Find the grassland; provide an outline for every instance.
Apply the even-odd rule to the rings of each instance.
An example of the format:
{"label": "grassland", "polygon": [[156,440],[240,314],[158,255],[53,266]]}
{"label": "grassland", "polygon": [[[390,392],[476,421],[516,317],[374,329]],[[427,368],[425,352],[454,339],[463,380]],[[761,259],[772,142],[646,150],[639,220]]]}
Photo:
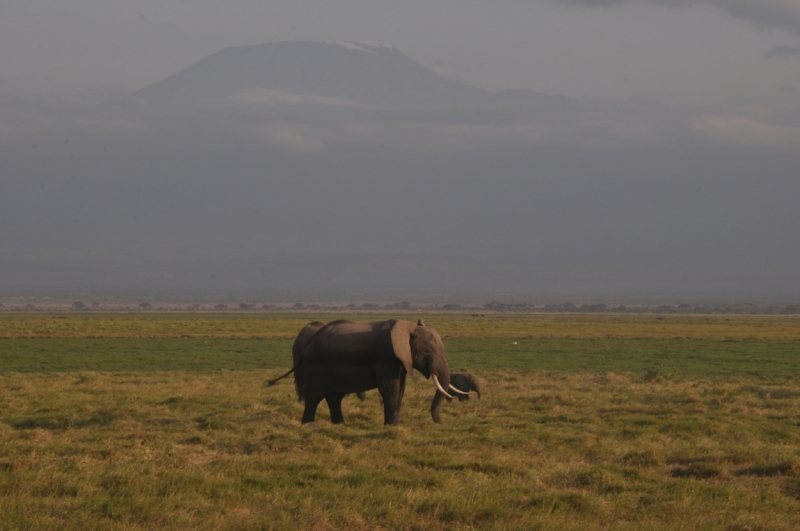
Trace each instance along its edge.
{"label": "grassland", "polygon": [[94,314],[72,313],[54,315],[0,313],[0,339],[69,338],[157,338],[294,339],[299,329],[312,320],[330,321],[336,319],[375,320],[393,318],[424,319],[429,326],[434,326],[445,339],[697,339],[719,341],[729,340],[800,341],[800,316],[681,316],[627,315],[548,315],[490,314],[479,318],[464,314],[434,315],[330,314],[194,314]]}
{"label": "grassland", "polygon": [[3,315],[0,322],[0,529],[443,529],[797,529],[800,516],[800,318],[775,317],[593,316],[422,316],[444,335],[452,368],[471,371],[485,381],[484,399],[444,405],[442,425],[433,425],[428,414],[432,385],[417,375],[409,381],[399,428],[382,427],[382,409],[375,391],[363,402],[345,399],[345,425],[330,426],[323,406],[314,425],[299,426],[301,411],[290,383],[262,389],[261,383],[288,367],[290,339],[309,320],[333,316],[245,316]]}

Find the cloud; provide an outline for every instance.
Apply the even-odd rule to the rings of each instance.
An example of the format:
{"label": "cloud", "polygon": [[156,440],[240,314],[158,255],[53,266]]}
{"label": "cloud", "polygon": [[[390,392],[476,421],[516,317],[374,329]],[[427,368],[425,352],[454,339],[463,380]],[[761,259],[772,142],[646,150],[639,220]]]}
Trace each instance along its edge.
{"label": "cloud", "polygon": [[796,56],[800,56],[800,45],[795,46],[781,46],[773,48],[765,52],[764,55],[766,57],[779,57]]}
{"label": "cloud", "polygon": [[795,0],[553,0],[556,5],[595,7],[609,7],[627,3],[646,3],[666,7],[681,7],[695,5],[708,5],[724,10],[734,17],[748,20],[760,28],[782,28],[800,35],[800,3]]}
{"label": "cloud", "polygon": [[238,102],[279,105],[280,104],[287,104],[295,106],[308,105],[339,105],[349,107],[365,107],[348,100],[326,97],[296,94],[271,90],[257,89],[239,90],[223,100],[234,102]]}
{"label": "cloud", "polygon": [[243,148],[309,154],[343,151],[359,145],[364,149],[398,152],[413,156],[440,151],[453,154],[539,147],[557,147],[615,149],[662,141],[685,129],[688,117],[665,116],[660,112],[643,112],[598,103],[561,106],[513,100],[491,102],[477,109],[443,108],[405,108],[387,109],[330,98],[296,95],[273,91],[252,90],[238,92],[230,97],[163,106],[125,99],[98,105],[87,105],[65,102],[37,105],[0,97],[0,141],[20,143],[22,137],[59,136],[63,139],[84,136],[98,142],[152,142],[163,145],[239,146]]}
{"label": "cloud", "polygon": [[320,153],[325,151],[326,147],[323,141],[318,138],[308,127],[302,125],[292,124],[269,124],[264,131],[268,144],[276,146],[284,150],[292,151],[302,153]]}
{"label": "cloud", "polygon": [[800,127],[794,127],[770,124],[743,116],[706,116],[694,121],[694,128],[701,133],[714,138],[730,142],[768,147],[782,147],[800,144]]}

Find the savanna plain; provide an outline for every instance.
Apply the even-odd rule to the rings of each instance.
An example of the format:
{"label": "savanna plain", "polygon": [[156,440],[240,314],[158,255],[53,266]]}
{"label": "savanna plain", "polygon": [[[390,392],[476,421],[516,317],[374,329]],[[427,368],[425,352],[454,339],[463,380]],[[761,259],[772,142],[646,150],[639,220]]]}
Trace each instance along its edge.
{"label": "savanna plain", "polygon": [[[800,318],[793,316],[517,315],[504,314],[468,315],[128,314],[3,314],[0,324],[0,529],[488,529],[796,529],[800,527]],[[346,396],[343,406],[346,424],[332,426],[323,402],[315,423],[300,426],[301,410],[290,379],[268,388],[261,384],[291,367],[291,343],[296,333],[311,320],[390,318],[423,319],[443,336],[452,372],[472,372],[483,383],[483,398],[444,404],[440,426],[428,414],[434,386],[417,373],[408,379],[399,427],[385,427],[378,392],[370,391],[365,402]]]}

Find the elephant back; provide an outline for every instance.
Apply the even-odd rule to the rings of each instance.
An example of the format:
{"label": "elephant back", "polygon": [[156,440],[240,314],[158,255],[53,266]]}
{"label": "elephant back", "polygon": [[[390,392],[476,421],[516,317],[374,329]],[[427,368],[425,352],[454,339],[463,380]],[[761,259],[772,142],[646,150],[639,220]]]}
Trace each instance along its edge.
{"label": "elephant back", "polygon": [[313,345],[316,350],[333,353],[344,354],[352,354],[362,352],[373,352],[379,347],[381,338],[379,323],[366,323],[344,320],[329,323],[320,329],[313,337]]}

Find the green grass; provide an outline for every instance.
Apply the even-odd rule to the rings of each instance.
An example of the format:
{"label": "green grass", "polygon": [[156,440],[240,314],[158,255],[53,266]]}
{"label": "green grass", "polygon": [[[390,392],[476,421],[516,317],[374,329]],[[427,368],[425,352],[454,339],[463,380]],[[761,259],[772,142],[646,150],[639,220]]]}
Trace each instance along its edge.
{"label": "green grass", "polygon": [[800,341],[725,341],[674,339],[521,339],[515,343],[507,340],[450,340],[445,342],[451,364],[455,368],[464,367],[472,370],[489,369],[540,370],[575,372],[615,372],[652,373],[669,378],[743,376],[771,379],[796,378],[800,375]]}
{"label": "green grass", "polygon": [[72,315],[66,316],[0,316],[0,451],[0,529],[488,529],[796,529],[800,524],[800,319],[621,316],[423,316],[444,335],[452,369],[472,372],[484,381],[484,399],[443,404],[443,425],[433,425],[428,412],[433,385],[417,374],[409,379],[399,427],[384,427],[378,394],[370,391],[364,404],[349,396],[344,403],[345,425],[330,425],[324,403],[313,425],[300,426],[302,410],[289,381],[265,389],[261,383],[288,368],[292,335],[315,316],[168,316]]}
{"label": "green grass", "polygon": [[173,370],[192,371],[245,370],[280,367],[291,367],[291,340],[187,339],[160,338],[156,339],[26,339],[0,340],[0,372],[137,371],[162,371]]}
{"label": "green grass", "polygon": [[[800,372],[800,341],[738,341],[631,339],[521,339],[517,341],[498,339],[449,339],[445,341],[451,367],[458,372],[505,369],[580,372],[652,372],[665,377],[745,376],[772,379],[795,378]],[[193,371],[244,370],[291,367],[291,340],[166,338],[144,339],[0,339],[0,372],[129,371],[157,371],[172,370]]]}

